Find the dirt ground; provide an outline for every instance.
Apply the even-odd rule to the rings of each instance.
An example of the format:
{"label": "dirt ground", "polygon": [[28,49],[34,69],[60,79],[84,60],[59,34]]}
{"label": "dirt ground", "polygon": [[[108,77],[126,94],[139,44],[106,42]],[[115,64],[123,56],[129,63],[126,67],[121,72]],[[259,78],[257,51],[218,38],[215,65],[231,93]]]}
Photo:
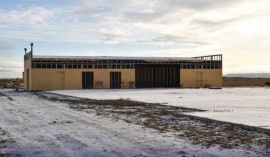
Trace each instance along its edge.
{"label": "dirt ground", "polygon": [[262,87],[266,86],[265,83],[266,82],[270,82],[270,78],[249,78],[233,77],[224,77],[223,80],[223,86],[226,87]]}
{"label": "dirt ground", "polygon": [[270,135],[251,130],[247,130],[238,125],[204,120],[191,116],[184,115],[185,112],[204,112],[203,110],[199,110],[181,107],[167,106],[163,104],[157,104],[145,103],[121,99],[119,100],[97,100],[76,98],[67,96],[41,92],[37,93],[37,95],[42,98],[47,100],[64,102],[69,104],[70,108],[89,113],[95,113],[98,115],[121,120],[126,122],[144,126],[148,128],[156,129],[161,133],[170,132],[174,132],[177,137],[187,139],[196,145],[201,145],[207,148],[219,146],[223,149],[234,149],[251,150],[262,155],[270,155]]}

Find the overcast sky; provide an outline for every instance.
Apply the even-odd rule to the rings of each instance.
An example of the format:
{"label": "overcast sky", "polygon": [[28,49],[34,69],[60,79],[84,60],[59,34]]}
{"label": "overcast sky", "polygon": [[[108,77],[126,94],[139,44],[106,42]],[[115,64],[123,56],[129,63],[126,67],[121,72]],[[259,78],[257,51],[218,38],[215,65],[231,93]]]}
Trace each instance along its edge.
{"label": "overcast sky", "polygon": [[216,54],[224,54],[224,63],[223,74],[234,73],[270,73],[270,0],[11,0],[1,0],[0,7],[0,78],[21,77],[23,70],[23,55],[25,46],[30,51],[30,43],[34,42],[34,55],[54,55],[89,56],[93,55],[112,56],[164,56],[187,57]]}

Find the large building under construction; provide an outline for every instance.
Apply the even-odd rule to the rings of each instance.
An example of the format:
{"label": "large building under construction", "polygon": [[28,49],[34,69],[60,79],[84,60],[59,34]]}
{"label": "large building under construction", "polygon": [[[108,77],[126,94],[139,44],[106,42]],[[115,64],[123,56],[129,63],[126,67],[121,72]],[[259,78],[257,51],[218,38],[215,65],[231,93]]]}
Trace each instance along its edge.
{"label": "large building under construction", "polygon": [[161,87],[165,88],[196,87],[222,87],[222,55],[215,55],[195,57],[123,57],[101,56],[41,56],[33,55],[33,44],[31,44],[31,51],[27,53],[25,48],[24,63],[24,85],[26,90],[52,90],[75,89],[117,88],[157,88]]}

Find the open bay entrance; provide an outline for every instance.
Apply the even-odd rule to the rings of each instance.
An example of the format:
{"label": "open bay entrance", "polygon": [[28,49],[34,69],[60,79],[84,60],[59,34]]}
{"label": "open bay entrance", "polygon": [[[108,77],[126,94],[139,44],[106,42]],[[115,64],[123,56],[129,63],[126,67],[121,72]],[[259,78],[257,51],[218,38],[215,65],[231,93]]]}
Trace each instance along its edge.
{"label": "open bay entrance", "polygon": [[110,88],[121,88],[121,72],[110,72]]}
{"label": "open bay entrance", "polygon": [[93,89],[94,81],[94,73],[92,72],[82,72],[82,88],[85,89]]}
{"label": "open bay entrance", "polygon": [[171,65],[137,65],[135,66],[136,82],[136,88],[149,88],[166,87],[179,87],[180,79],[180,70],[179,66]]}

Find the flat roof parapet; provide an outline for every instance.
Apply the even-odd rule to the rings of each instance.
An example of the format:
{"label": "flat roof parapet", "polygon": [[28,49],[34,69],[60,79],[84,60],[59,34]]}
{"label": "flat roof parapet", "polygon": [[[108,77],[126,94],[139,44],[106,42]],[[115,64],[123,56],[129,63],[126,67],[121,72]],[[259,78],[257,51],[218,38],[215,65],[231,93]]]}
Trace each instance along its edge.
{"label": "flat roof parapet", "polygon": [[137,57],[119,56],[46,56],[34,55],[33,58],[36,59],[85,59],[102,60],[140,60],[155,61],[159,60],[174,61],[180,61],[187,60],[185,61],[194,60],[200,60],[194,57]]}

